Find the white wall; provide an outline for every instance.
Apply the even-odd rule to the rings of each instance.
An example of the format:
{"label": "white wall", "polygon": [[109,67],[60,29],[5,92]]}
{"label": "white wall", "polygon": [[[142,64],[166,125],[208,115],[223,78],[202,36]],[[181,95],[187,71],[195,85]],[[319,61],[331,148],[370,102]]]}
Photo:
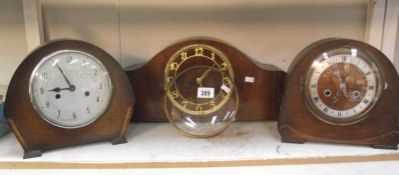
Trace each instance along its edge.
{"label": "white wall", "polygon": [[[73,38],[88,41],[104,49],[117,59],[124,67],[128,65],[146,62],[158,52],[169,45],[179,41],[197,36],[213,37],[226,42],[236,47],[258,62],[275,65],[286,71],[291,61],[299,51],[312,42],[327,37],[344,37],[360,40],[364,40],[368,0],[258,0],[245,1],[213,0],[192,1],[166,0],[99,0],[93,1],[85,0],[42,0],[44,37],[46,41],[59,38]],[[22,0],[0,0],[0,85],[7,85],[15,69],[27,54],[27,50],[23,19]]]}
{"label": "white wall", "polygon": [[1,85],[7,85],[11,78],[13,73],[17,67],[27,54],[27,49],[25,33],[23,13],[22,6],[22,1],[18,0],[0,0],[0,95],[5,91],[5,87]]}
{"label": "white wall", "polygon": [[285,70],[288,68],[290,62],[301,49],[315,40],[327,37],[344,37],[363,40],[366,20],[367,0],[357,0],[348,2],[343,0],[335,1],[297,0],[269,1],[224,1],[204,0],[200,1],[160,0],[147,1],[143,0],[136,1],[122,0],[117,1],[111,0],[102,0],[95,3],[84,2],[77,0],[68,1],[58,0],[43,0],[43,8],[45,36],[46,40],[66,37],[86,40],[98,45],[108,51],[125,66],[145,62],[161,50],[169,45],[181,40],[198,36],[213,37],[227,42],[241,50],[252,58],[263,63],[273,64]]}

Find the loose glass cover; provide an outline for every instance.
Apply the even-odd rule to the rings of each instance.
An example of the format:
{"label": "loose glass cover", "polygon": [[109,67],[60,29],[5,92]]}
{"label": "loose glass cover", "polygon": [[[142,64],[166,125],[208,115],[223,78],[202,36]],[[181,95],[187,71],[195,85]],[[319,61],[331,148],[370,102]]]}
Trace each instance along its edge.
{"label": "loose glass cover", "polygon": [[173,80],[168,83],[166,90],[166,94],[164,104],[165,112],[170,122],[183,133],[189,136],[198,137],[208,137],[216,135],[224,130],[235,120],[235,116],[237,112],[238,102],[238,95],[233,82],[227,74],[212,66],[193,66],[177,74]]}

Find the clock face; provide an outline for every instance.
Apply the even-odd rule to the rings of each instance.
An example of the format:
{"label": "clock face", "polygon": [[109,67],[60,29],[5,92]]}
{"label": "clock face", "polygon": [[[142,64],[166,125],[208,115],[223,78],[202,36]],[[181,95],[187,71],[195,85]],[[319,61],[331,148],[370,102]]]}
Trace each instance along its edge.
{"label": "clock face", "polygon": [[165,69],[165,81],[168,86],[167,95],[174,106],[186,113],[193,115],[204,115],[212,113],[222,108],[231,95],[233,87],[233,83],[231,80],[233,76],[233,72],[230,63],[225,55],[217,49],[207,45],[199,44],[195,44],[183,48],[175,53],[170,59]]}
{"label": "clock face", "polygon": [[378,68],[373,59],[354,48],[342,48],[322,53],[313,63],[307,75],[305,91],[308,104],[317,117],[328,123],[345,125],[357,122],[365,118],[367,113],[376,103],[381,92],[382,82]]}
{"label": "clock face", "polygon": [[99,60],[88,54],[80,51],[70,50],[61,50],[53,53],[45,57],[35,68],[31,76],[29,89],[31,101],[35,109],[44,120],[55,126],[63,128],[79,128],[87,125],[93,122],[103,114],[109,105],[112,94],[112,85],[110,77],[106,69]]}

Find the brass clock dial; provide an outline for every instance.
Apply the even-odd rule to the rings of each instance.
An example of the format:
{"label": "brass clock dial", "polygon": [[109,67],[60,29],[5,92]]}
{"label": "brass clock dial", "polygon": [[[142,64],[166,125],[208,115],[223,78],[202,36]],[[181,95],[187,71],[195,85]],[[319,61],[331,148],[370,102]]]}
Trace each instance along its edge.
{"label": "brass clock dial", "polygon": [[[224,54],[215,48],[207,45],[199,44],[193,44],[185,47],[176,52],[171,58],[167,64],[165,70],[165,81],[167,85],[173,81],[176,83],[170,86],[170,88],[167,92],[167,95],[174,105],[181,110],[192,115],[205,115],[217,111],[224,105],[231,94],[230,90],[222,91],[219,86],[216,90],[215,98],[203,98],[195,103],[193,99],[187,98],[187,94],[197,93],[197,88],[178,88],[188,84],[192,84],[201,87],[207,87],[211,84],[223,82],[224,88],[227,89],[232,89],[233,84],[232,80],[234,77],[230,62]],[[185,81],[175,81],[178,74],[182,75],[181,79]],[[190,74],[183,74],[189,70]],[[191,67],[194,65],[201,64],[198,66]],[[181,86],[180,86],[181,82],[185,83]]]}
{"label": "brass clock dial", "polygon": [[368,111],[374,106],[377,101],[381,91],[382,81],[377,65],[369,58],[355,48],[339,48],[322,53],[318,58],[314,60],[306,78],[306,93],[308,105],[315,114],[322,120],[329,123],[342,125],[351,124],[365,118]]}
{"label": "brass clock dial", "polygon": [[233,71],[230,63],[227,57],[217,49],[208,45],[202,44],[193,44],[182,48],[173,54],[165,67],[165,75],[164,79],[166,92],[164,106],[166,115],[172,124],[186,135],[197,137],[208,137],[213,136],[221,132],[229,126],[235,119],[236,112],[238,105],[238,95],[234,85]]}

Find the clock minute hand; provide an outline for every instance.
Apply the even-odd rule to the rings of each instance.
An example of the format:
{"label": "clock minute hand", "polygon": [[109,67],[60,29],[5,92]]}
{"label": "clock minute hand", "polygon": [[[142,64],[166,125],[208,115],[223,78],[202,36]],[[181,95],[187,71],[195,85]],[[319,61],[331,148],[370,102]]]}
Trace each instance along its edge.
{"label": "clock minute hand", "polygon": [[66,81],[69,86],[69,88],[67,88],[71,91],[74,91],[75,90],[75,86],[70,83],[70,82],[61,68],[57,63],[57,67]]}
{"label": "clock minute hand", "polygon": [[339,86],[340,90],[344,93],[345,97],[347,93],[346,90],[346,81],[345,83],[342,79],[341,73],[338,69],[336,64],[333,60],[333,66],[332,64],[333,70],[334,75],[338,78],[339,82],[340,86],[339,84],[340,88]]}
{"label": "clock minute hand", "polygon": [[201,76],[196,79],[196,81],[201,87],[202,85],[202,80],[208,75],[210,71],[214,68],[215,64],[213,64],[213,65],[203,72]]}

